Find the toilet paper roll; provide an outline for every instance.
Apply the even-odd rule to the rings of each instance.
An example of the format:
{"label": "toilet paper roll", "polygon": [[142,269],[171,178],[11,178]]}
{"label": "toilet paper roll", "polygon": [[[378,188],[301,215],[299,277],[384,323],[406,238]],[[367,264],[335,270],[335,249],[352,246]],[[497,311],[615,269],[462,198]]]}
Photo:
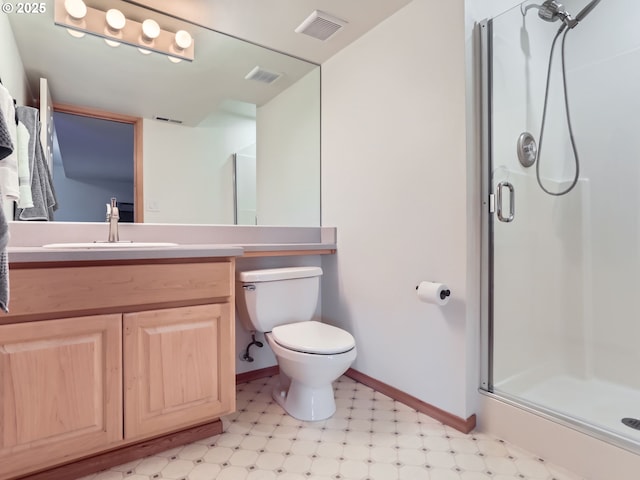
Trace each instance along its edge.
{"label": "toilet paper roll", "polygon": [[427,281],[422,281],[416,288],[418,297],[421,301],[442,306],[447,304],[450,298],[451,292],[448,286],[442,283],[431,282]]}

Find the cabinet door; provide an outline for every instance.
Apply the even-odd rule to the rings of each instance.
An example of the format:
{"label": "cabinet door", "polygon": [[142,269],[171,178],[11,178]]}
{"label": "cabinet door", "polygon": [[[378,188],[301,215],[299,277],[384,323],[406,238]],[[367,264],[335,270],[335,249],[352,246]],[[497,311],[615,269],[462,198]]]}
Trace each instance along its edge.
{"label": "cabinet door", "polygon": [[229,303],[225,303],[124,314],[125,435],[127,439],[165,432],[215,419],[235,409],[235,384],[234,331],[233,314]]}
{"label": "cabinet door", "polygon": [[0,479],[43,466],[62,462],[122,439],[122,353],[121,342],[122,315],[114,314],[5,325],[0,326]]}

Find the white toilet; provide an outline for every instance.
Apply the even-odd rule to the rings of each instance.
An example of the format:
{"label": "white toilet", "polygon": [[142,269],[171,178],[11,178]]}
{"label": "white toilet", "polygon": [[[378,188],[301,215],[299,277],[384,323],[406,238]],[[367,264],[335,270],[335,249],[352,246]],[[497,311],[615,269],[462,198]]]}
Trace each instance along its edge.
{"label": "white toilet", "polygon": [[263,332],[278,361],[280,372],[280,381],[273,392],[273,397],[289,415],[301,420],[310,421],[322,420],[332,416],[336,408],[332,383],[348,369],[357,356],[354,337],[342,329],[313,320],[318,300],[320,278],[323,270],[319,267],[292,267],[236,272],[236,303],[240,321],[246,330]]}

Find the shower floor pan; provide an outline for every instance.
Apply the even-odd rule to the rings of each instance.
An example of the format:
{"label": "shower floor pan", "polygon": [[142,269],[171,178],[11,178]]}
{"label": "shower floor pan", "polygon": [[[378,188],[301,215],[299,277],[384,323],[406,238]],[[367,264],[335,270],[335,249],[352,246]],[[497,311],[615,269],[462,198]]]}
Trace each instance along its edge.
{"label": "shower floor pan", "polygon": [[[579,420],[636,443],[640,446],[640,431],[623,424],[623,418],[640,419],[640,391],[624,386],[596,379],[587,379],[565,375],[557,375],[541,381],[517,393],[519,397],[528,402]],[[509,392],[508,385],[503,384],[499,390],[505,393]]]}

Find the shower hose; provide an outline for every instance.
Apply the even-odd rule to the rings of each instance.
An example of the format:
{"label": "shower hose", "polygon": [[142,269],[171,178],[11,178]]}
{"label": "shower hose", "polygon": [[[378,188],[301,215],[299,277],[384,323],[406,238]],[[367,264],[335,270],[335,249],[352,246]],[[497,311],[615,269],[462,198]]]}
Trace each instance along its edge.
{"label": "shower hose", "polygon": [[[573,131],[569,106],[567,82],[566,77],[565,44],[566,38],[570,29],[563,26],[559,29],[552,42],[549,59],[542,119],[538,149],[538,155],[536,165],[536,178],[540,187],[545,193],[555,196],[561,196],[566,194],[573,190],[578,181],[580,169],[580,163]],[[559,192],[553,192],[547,189],[542,183],[540,175],[540,163],[547,110],[553,56],[556,43],[562,33],[561,57],[564,100],[567,122],[571,145],[575,162],[575,174],[571,185],[566,189]]]}

